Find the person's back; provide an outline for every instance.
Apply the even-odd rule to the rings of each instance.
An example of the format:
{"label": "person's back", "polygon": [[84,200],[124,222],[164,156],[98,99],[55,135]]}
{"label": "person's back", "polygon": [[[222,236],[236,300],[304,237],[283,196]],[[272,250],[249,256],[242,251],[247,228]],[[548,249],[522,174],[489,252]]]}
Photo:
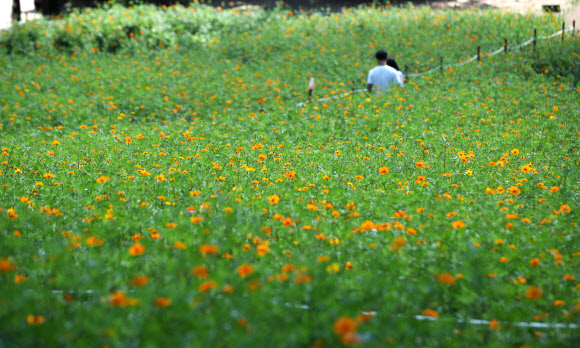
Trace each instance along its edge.
{"label": "person's back", "polygon": [[381,50],[376,53],[376,58],[379,65],[369,71],[367,82],[367,88],[369,92],[372,92],[372,88],[376,85],[376,94],[383,93],[387,89],[391,87],[391,84],[396,83],[403,87],[402,75],[399,71],[387,65],[387,52]]}

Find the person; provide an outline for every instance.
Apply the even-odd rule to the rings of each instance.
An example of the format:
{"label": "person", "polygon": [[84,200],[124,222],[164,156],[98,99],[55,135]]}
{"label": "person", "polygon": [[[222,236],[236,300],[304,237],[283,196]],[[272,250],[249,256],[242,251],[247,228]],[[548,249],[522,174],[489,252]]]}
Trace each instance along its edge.
{"label": "person", "polygon": [[402,71],[401,70],[395,60],[395,59],[389,56],[388,55],[387,61],[387,65],[393,68],[398,71]]}
{"label": "person", "polygon": [[382,93],[384,91],[389,88],[392,83],[397,83],[403,88],[402,73],[395,69],[387,65],[388,56],[387,52],[383,50],[378,50],[375,55],[378,65],[378,66],[370,70],[368,75],[367,84],[367,89],[370,94],[374,86],[376,85],[376,94]]}

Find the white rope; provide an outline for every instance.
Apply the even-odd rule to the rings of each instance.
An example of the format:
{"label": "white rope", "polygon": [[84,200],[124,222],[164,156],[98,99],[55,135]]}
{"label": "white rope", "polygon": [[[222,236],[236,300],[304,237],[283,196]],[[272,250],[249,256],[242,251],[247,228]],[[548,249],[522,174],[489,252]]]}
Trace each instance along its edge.
{"label": "white rope", "polygon": [[456,66],[461,66],[466,64],[476,59],[477,59],[478,55],[474,55],[474,56],[463,62],[456,64]]}
{"label": "white rope", "polygon": [[[580,325],[572,323],[568,324],[562,323],[553,323],[531,322],[504,322],[498,321],[497,324],[501,324],[512,325],[519,327],[545,328],[559,328],[576,329],[580,328]],[[465,320],[457,317],[457,322],[468,323],[474,325],[489,325],[491,322],[487,320],[477,319],[469,319]],[[434,317],[420,315],[416,315],[414,319],[421,320],[428,320],[432,321],[434,320],[438,320],[438,318]]]}
{"label": "white rope", "polygon": [[[580,325],[572,323],[567,324],[565,323],[553,323],[531,322],[519,322],[497,321],[498,325],[504,324],[505,325],[511,325],[519,327],[544,328],[545,329],[555,328],[566,329],[576,329],[580,328]],[[488,326],[492,321],[481,319],[471,319],[455,318],[456,321],[460,323],[465,323],[473,325],[484,325]],[[440,318],[436,317],[421,315],[416,315],[413,317],[417,320],[422,320],[433,321],[440,320]],[[311,308],[307,305],[291,305],[290,303],[286,303],[286,306],[291,307],[307,310]],[[362,311],[361,314],[368,316],[376,316],[378,312],[374,311]],[[404,317],[402,314],[397,317]]]}
{"label": "white rope", "polygon": [[[340,94],[335,96],[323,98],[316,99],[316,101],[325,101],[342,97],[347,95],[348,94],[352,94],[359,93],[367,91],[366,89],[358,89],[356,90],[347,92],[343,92]],[[305,101],[307,102],[303,102],[296,105],[298,106],[302,106],[309,102],[310,101]]]}

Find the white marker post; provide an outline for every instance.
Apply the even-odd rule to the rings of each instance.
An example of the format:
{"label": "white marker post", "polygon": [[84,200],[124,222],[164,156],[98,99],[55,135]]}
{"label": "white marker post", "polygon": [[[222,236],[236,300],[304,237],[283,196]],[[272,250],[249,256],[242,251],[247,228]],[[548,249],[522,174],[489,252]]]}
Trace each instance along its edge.
{"label": "white marker post", "polygon": [[20,10],[21,14],[25,14],[23,19],[25,22],[29,20],[28,15],[36,12],[34,0],[20,0]]}
{"label": "white marker post", "polygon": [[308,94],[309,100],[312,96],[314,86],[315,88],[314,78],[310,78],[309,84],[308,87]]}
{"label": "white marker post", "polygon": [[13,1],[11,0],[3,0],[1,1],[0,2],[0,30],[2,30],[10,28],[12,20],[12,13]]}

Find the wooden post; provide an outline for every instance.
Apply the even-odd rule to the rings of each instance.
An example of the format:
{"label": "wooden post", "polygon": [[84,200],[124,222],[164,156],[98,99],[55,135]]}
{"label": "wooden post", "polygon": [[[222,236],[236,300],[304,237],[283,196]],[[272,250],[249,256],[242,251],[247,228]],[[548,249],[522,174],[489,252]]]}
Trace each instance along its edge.
{"label": "wooden post", "polygon": [[533,52],[537,51],[536,50],[537,33],[537,30],[538,29],[534,28],[534,32],[533,45]]}
{"label": "wooden post", "polygon": [[565,30],[565,22],[563,22],[562,25],[562,42],[564,42]]}
{"label": "wooden post", "polygon": [[479,66],[480,60],[480,46],[477,46],[477,60]]}
{"label": "wooden post", "polygon": [[444,71],[443,61],[443,57],[441,55],[440,57],[440,65],[441,75],[443,75]]}
{"label": "wooden post", "polygon": [[404,69],[405,71],[405,82],[408,82],[409,80],[408,71],[408,67],[406,64]]}
{"label": "wooden post", "polygon": [[504,40],[504,52],[507,53],[508,51],[508,41],[506,37]]}
{"label": "wooden post", "polygon": [[572,35],[575,36],[575,20],[573,20],[572,26],[573,32],[572,30]]}

